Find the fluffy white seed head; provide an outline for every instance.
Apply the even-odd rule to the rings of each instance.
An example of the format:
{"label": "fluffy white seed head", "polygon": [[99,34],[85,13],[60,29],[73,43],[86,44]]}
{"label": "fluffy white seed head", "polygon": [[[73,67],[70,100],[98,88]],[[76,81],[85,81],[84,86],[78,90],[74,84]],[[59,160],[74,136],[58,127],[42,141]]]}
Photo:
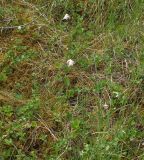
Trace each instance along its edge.
{"label": "fluffy white seed head", "polygon": [[70,19],[70,15],[69,14],[65,14],[65,17],[64,15],[63,20],[69,20]]}
{"label": "fluffy white seed head", "polygon": [[103,107],[106,111],[109,107],[108,104],[105,103],[103,106]]}
{"label": "fluffy white seed head", "polygon": [[18,30],[21,30],[23,28],[20,26],[18,26]]}
{"label": "fluffy white seed head", "polygon": [[67,66],[69,67],[74,65],[75,63],[72,59],[68,59],[70,60],[67,60]]}

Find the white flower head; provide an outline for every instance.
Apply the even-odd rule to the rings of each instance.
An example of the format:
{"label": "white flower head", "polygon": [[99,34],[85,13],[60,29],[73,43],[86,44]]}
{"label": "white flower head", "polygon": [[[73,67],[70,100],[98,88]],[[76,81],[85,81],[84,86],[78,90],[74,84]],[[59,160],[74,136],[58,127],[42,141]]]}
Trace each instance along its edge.
{"label": "white flower head", "polygon": [[72,59],[68,59],[70,60],[67,60],[67,66],[69,67],[74,65],[75,63]]}
{"label": "white flower head", "polygon": [[109,107],[108,104],[105,103],[103,106],[103,107],[106,111]]}
{"label": "white flower head", "polygon": [[69,20],[70,19],[70,15],[69,14],[65,14],[65,15],[62,20]]}
{"label": "white flower head", "polygon": [[18,30],[21,30],[23,28],[20,26],[18,26]]}

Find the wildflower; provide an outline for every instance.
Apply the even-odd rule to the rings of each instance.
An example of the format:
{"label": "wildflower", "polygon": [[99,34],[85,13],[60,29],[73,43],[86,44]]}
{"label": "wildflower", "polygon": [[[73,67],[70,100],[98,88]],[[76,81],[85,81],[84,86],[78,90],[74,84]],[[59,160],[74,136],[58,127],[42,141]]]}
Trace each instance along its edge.
{"label": "wildflower", "polygon": [[71,59],[69,59],[67,62],[68,67],[72,66],[76,63]]}
{"label": "wildflower", "polygon": [[62,20],[66,20],[66,21],[70,19],[70,15],[69,14],[65,14],[65,15]]}
{"label": "wildflower", "polygon": [[109,107],[106,103],[103,105],[103,107],[106,111]]}
{"label": "wildflower", "polygon": [[20,26],[18,26],[18,30],[21,30],[23,28]]}

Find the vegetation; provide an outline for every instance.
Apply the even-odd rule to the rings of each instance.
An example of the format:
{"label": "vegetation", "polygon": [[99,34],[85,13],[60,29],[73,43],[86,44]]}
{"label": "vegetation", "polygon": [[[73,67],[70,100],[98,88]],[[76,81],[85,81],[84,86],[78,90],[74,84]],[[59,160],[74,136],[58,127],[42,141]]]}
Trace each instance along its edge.
{"label": "vegetation", "polygon": [[[55,0],[15,0],[2,0],[0,3],[0,106],[0,159],[5,160],[79,160],[140,160],[144,159],[144,71],[144,10],[144,5],[143,0]],[[71,66],[66,65],[70,58],[76,63]],[[70,14],[70,19],[63,21],[64,14]]]}

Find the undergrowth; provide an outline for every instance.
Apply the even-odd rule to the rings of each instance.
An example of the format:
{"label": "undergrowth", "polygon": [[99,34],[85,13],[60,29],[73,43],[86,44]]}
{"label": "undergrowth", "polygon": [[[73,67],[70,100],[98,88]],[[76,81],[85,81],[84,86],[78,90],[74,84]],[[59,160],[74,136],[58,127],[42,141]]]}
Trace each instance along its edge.
{"label": "undergrowth", "polygon": [[[34,160],[38,159],[53,160],[122,160],[140,160],[144,159],[144,71],[144,34],[143,30],[144,26],[144,4],[142,0],[124,0],[118,1],[96,0],[53,0],[55,1],[45,0],[19,0],[15,1],[9,0],[2,1],[0,3],[0,110],[0,159],[21,160]],[[68,67],[66,61],[71,59],[76,63],[72,66]],[[62,20],[65,14],[69,14],[71,18],[65,22]]]}

